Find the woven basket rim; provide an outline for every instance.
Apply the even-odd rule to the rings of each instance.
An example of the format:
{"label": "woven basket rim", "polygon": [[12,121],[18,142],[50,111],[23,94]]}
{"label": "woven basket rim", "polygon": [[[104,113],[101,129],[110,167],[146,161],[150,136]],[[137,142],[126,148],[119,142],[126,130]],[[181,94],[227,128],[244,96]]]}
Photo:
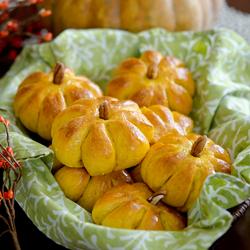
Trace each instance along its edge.
{"label": "woven basket rim", "polygon": [[[244,215],[250,206],[250,197],[242,203],[228,210],[231,214],[233,217],[232,224],[231,222],[231,227]],[[214,242],[212,246],[208,249],[210,250],[213,250],[220,241],[223,236],[221,236],[218,240]]]}
{"label": "woven basket rim", "polygon": [[232,215],[233,217],[232,225],[234,225],[245,213],[250,206],[250,197],[242,203],[235,207],[228,210]]}

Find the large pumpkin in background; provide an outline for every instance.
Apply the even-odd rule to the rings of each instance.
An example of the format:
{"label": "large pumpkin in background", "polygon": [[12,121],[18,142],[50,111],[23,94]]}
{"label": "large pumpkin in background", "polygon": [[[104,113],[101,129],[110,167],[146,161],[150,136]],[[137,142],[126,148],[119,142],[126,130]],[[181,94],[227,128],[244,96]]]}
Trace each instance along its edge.
{"label": "large pumpkin in background", "polygon": [[40,6],[52,10],[53,14],[49,17],[45,18],[45,26],[56,35],[65,29],[70,28],[76,28],[80,29],[89,28],[111,28],[127,30],[136,33],[154,27],[162,27],[169,31],[198,30],[203,30],[211,27],[216,18],[224,0],[47,0],[40,4]]}

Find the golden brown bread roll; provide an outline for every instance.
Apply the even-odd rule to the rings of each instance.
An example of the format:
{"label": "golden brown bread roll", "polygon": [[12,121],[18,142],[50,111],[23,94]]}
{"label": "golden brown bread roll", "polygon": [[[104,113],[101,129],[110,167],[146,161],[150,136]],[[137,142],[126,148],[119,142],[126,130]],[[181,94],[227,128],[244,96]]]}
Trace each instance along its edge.
{"label": "golden brown bread roll", "polygon": [[179,133],[183,135],[187,134],[192,132],[193,128],[193,120],[190,118],[178,112],[174,111],[172,111],[168,108],[162,105],[153,105],[148,107],[142,107],[141,109],[143,114],[144,114],[154,127],[154,136],[150,143],[152,145],[157,142],[160,138],[164,136],[168,133]]}
{"label": "golden brown bread roll", "polygon": [[154,129],[153,126],[141,112],[140,108],[135,102],[127,100],[121,101],[111,97],[103,97],[94,99],[82,99],[75,102],[69,107],[61,112],[55,119],[52,126],[52,143],[55,154],[59,161],[69,167],[85,167],[91,176],[102,175],[115,171],[125,169],[139,164],[149,149],[149,142],[152,138]]}
{"label": "golden brown bread roll", "polygon": [[112,96],[121,100],[125,100],[127,99],[135,101],[141,107],[148,107],[156,104],[160,104],[170,108],[170,110],[179,112],[187,116],[191,112],[193,103],[192,98],[194,96],[195,86],[192,75],[181,60],[175,57],[167,56],[163,57],[161,53],[157,51],[147,51],[142,54],[141,59],[134,58],[130,58],[123,61],[116,69],[114,73],[114,77],[108,84],[106,91],[106,96]]}
{"label": "golden brown bread roll", "polygon": [[142,179],[148,184],[153,191],[165,190],[167,194],[162,200],[165,203],[180,210],[180,211],[185,212],[192,206],[198,197],[202,188],[204,182],[208,175],[218,172],[230,174],[232,165],[229,154],[221,147],[205,136],[194,134],[182,135],[175,133],[162,137],[157,143],[152,146],[139,166]]}
{"label": "golden brown bread roll", "polygon": [[161,202],[157,202],[162,196],[162,194],[154,194],[145,183],[136,183],[134,184],[120,184],[108,190],[95,204],[92,213],[93,220],[96,224],[109,227],[127,229],[150,230],[180,231],[186,227],[186,217],[173,208],[166,205]]}
{"label": "golden brown bread roll", "polygon": [[105,175],[92,177],[89,175],[85,168],[71,168],[64,165],[62,168],[55,172],[54,176],[59,185],[67,198],[77,203],[85,209],[90,212],[92,212],[93,207],[95,203],[108,189],[121,183],[128,183],[132,184],[133,180],[128,172],[124,170],[115,171]]}
{"label": "golden brown bread roll", "polygon": [[58,113],[68,107],[73,102],[81,98],[94,98],[104,96],[99,86],[92,82],[86,76],[76,76],[73,70],[58,62],[48,75],[42,72],[34,72],[27,76],[20,85],[14,99],[14,109],[16,117],[20,119],[23,125],[29,130],[36,133],[44,139],[51,140],[51,128],[53,120]]}

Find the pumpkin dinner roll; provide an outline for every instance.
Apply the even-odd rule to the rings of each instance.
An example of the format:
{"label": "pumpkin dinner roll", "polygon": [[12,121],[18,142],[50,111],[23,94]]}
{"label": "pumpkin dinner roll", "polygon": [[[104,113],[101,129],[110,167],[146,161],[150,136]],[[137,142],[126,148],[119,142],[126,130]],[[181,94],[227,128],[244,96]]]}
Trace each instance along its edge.
{"label": "pumpkin dinner roll", "polygon": [[59,185],[67,198],[75,202],[81,206],[89,212],[92,212],[93,207],[96,202],[108,189],[121,183],[127,183],[131,184],[134,182],[129,173],[125,170],[112,171],[112,172],[104,175],[96,176],[91,177],[85,168],[75,168],[64,166],[55,172],[54,176]]}
{"label": "pumpkin dinner roll", "polygon": [[142,107],[141,110],[142,112],[151,123],[154,127],[154,134],[153,138],[150,142],[151,146],[155,143],[162,137],[169,133],[178,133],[183,135],[191,133],[193,129],[193,120],[190,118],[178,112],[174,111],[172,111],[168,108],[162,105],[151,105],[153,106],[146,107]]}
{"label": "pumpkin dinner roll", "polygon": [[191,207],[199,196],[205,180],[208,176],[216,172],[231,174],[231,169],[232,165],[229,154],[221,146],[217,145],[210,139],[203,135],[193,134],[183,135],[175,133],[162,137],[157,143],[152,146],[143,160],[131,176],[135,176],[135,180],[142,178],[154,192],[162,191],[166,191],[166,195],[162,199],[163,202],[183,212],[187,212]]}
{"label": "pumpkin dinner roll", "polygon": [[169,56],[162,57],[164,56],[158,51],[145,51],[140,58],[130,58],[123,61],[115,70],[113,79],[108,84],[106,90],[106,95],[115,97],[122,101],[128,99],[137,103],[141,107],[148,107],[155,104],[160,104],[170,108],[170,110],[179,112],[187,116],[191,112],[193,103],[192,97],[194,96],[195,90],[195,84],[191,73],[185,66],[184,62],[175,57]]}
{"label": "pumpkin dinner roll", "polygon": [[180,231],[186,227],[186,217],[175,209],[168,206],[159,200],[165,196],[165,191],[155,193],[144,183],[135,183],[131,185],[126,183],[123,183],[109,189],[103,196],[98,199],[93,208],[92,213],[92,217],[95,224],[115,228],[127,229],[150,230]]}
{"label": "pumpkin dinner roll", "polygon": [[65,66],[61,63],[57,62],[56,66],[52,69],[50,73],[46,74],[42,72],[34,72],[27,76],[20,85],[14,99],[14,109],[16,117],[20,119],[23,125],[29,130],[37,134],[41,137],[47,140],[51,141],[51,129],[52,123],[56,115],[67,107],[76,100],[83,98],[96,98],[104,95],[103,94],[99,86],[92,82],[86,76],[76,76],[73,70]]}
{"label": "pumpkin dinner roll", "polygon": [[52,128],[52,143],[55,154],[60,162],[69,167],[85,167],[89,174],[93,176],[106,174],[112,171],[122,170],[139,164],[146,154],[150,147],[149,141],[153,138],[154,129],[153,126],[141,112],[140,108],[135,102],[128,100],[119,101],[115,98],[109,97],[101,97],[96,99],[86,98],[82,99],[75,102],[69,107],[58,114],[53,123]]}

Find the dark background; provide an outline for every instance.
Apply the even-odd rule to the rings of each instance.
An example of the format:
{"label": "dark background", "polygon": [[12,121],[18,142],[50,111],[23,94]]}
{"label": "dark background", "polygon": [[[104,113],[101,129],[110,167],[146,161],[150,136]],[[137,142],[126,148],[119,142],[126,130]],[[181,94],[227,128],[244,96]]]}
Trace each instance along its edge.
{"label": "dark background", "polygon": [[[58,250],[62,250],[67,248],[60,246],[48,238],[41,232],[37,229],[18,204],[19,203],[15,203],[16,217],[16,226],[19,240],[22,250],[28,250],[40,248]],[[232,250],[240,249],[243,250],[250,250],[250,209],[248,209],[246,213],[240,218],[216,244],[211,248],[214,250],[225,250],[223,249]],[[229,6],[232,6],[239,10],[245,12],[250,13],[250,0],[227,0]],[[0,249],[6,250],[10,250],[14,249],[11,236],[9,233],[5,233],[0,239]],[[7,227],[4,222],[0,219],[0,234],[5,230],[7,230]],[[5,67],[0,67],[0,78],[4,75],[8,69],[8,65]],[[7,215],[4,208],[3,203],[0,207],[0,214],[7,218]],[[0,180],[2,180],[2,172],[0,172]]]}

